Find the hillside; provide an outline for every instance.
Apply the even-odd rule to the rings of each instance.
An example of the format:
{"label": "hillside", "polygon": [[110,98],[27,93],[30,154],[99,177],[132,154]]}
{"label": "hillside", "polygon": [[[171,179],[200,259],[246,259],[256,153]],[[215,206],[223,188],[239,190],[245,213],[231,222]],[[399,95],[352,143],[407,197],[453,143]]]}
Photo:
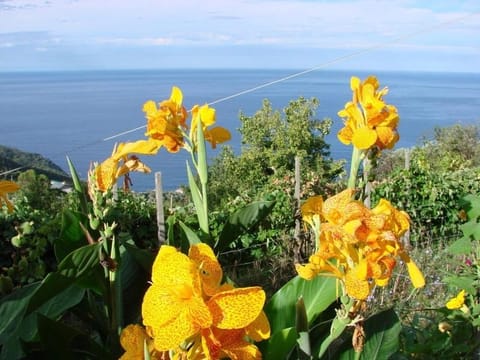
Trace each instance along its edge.
{"label": "hillside", "polygon": [[19,172],[25,171],[29,169],[34,169],[37,173],[46,175],[51,180],[62,181],[70,179],[70,176],[61,168],[50,160],[39,154],[25,152],[21,150],[0,145],[0,173],[19,168],[19,171],[11,173],[15,179]]}

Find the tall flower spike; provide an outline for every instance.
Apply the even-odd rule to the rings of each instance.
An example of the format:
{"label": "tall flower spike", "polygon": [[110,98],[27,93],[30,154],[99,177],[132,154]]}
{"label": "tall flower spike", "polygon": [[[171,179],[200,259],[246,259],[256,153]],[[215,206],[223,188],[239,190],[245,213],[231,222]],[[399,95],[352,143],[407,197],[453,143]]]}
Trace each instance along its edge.
{"label": "tall flower spike", "polygon": [[165,147],[168,151],[173,153],[177,152],[184,146],[183,131],[187,128],[186,121],[188,115],[186,109],[183,105],[183,95],[181,91],[178,87],[173,87],[170,98],[161,102],[157,105],[154,101],[149,100],[143,105],[143,110],[147,119],[147,130],[145,135],[154,140],[158,141],[159,145]]}
{"label": "tall flower spike", "polygon": [[218,126],[211,128],[210,127],[215,124],[215,109],[211,108],[207,105],[199,106],[195,105],[192,110],[192,122],[190,130],[190,138],[195,145],[196,143],[196,133],[197,126],[201,126],[204,133],[204,139],[209,142],[214,150],[216,145],[227,141],[231,139],[231,135],[229,131],[222,127]]}
{"label": "tall flower spike", "polygon": [[397,108],[384,102],[383,98],[388,92],[388,88],[379,89],[379,83],[376,77],[370,76],[362,82],[358,77],[351,77],[351,87],[353,94],[351,102],[347,102],[344,108],[338,112],[338,115],[343,118],[345,122],[344,127],[338,132],[338,139],[343,143],[347,145],[351,144],[360,150],[367,150],[375,146],[380,150],[392,148],[399,138],[397,130],[399,119]]}

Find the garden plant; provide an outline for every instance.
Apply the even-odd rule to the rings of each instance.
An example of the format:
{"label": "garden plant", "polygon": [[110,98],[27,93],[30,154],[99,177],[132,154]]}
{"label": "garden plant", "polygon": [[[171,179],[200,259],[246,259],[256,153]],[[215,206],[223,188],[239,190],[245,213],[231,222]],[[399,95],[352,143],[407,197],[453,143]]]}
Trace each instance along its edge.
{"label": "garden plant", "polygon": [[[398,140],[399,111],[396,107],[386,102],[387,88],[381,88],[375,75],[363,79],[351,77],[352,98],[338,114],[345,122],[338,134],[339,141],[353,149],[346,187],[342,182],[331,188],[340,190],[327,196],[311,193],[327,183],[324,178],[309,189],[299,210],[304,235],[312,246],[308,259],[291,259],[295,274],[271,295],[259,284],[240,285],[223,269],[230,257],[221,258],[234,242],[251,233],[269,215],[282,197],[278,195],[237,203],[223,218],[221,228],[209,199],[209,176],[219,177],[207,165],[207,142],[214,148],[230,139],[228,130],[216,125],[216,110],[207,105],[194,105],[190,111],[183,105],[183,92],[174,86],[169,98],[160,102],[148,101],[142,106],[147,120],[145,138],[116,145],[110,157],[91,166],[86,185],[80,181],[74,165],[68,160],[74,186],[68,206],[61,210],[58,237],[50,239],[55,265],[44,269],[41,276],[14,286],[11,277],[1,275],[0,326],[0,359],[53,357],[75,359],[369,359],[446,357],[459,358],[474,354],[479,344],[477,329],[480,324],[480,308],[477,291],[479,278],[480,199],[472,194],[462,199],[463,237],[447,247],[450,255],[463,258],[464,266],[456,273],[442,280],[457,292],[434,310],[436,316],[432,322],[407,329],[393,306],[376,312],[372,307],[383,288],[389,289],[399,268],[406,268],[413,294],[422,291],[428,279],[412,255],[412,248],[403,240],[416,222],[409,207],[409,214],[388,198],[388,186],[372,192],[370,175],[384,152],[393,148]],[[186,165],[189,193],[196,217],[187,223],[181,216],[169,216],[164,238],[153,240],[154,229],[138,236],[126,225],[130,220],[121,204],[135,201],[138,210],[147,214],[141,199],[128,195],[131,187],[129,172],[151,172],[142,157],[153,156],[163,149],[171,153],[186,151],[192,155]],[[311,166],[334,177],[342,173],[337,164],[319,161],[325,146],[321,139],[308,139],[303,133],[304,147],[317,147],[318,153],[310,158]],[[308,119],[311,109],[304,98],[289,107],[290,126],[281,130],[295,141],[297,109],[305,111],[299,118]],[[13,181],[0,181],[0,204],[6,203],[5,214],[20,210],[8,197],[21,187]],[[267,153],[277,169],[291,167],[295,153],[287,149]],[[20,240],[39,230],[26,221],[16,229],[19,235],[12,237],[12,245],[21,248]],[[321,132],[330,127],[328,123],[309,123]],[[389,184],[399,190],[399,179]],[[253,131],[246,118],[246,133]],[[416,168],[415,179],[424,168]],[[225,206],[219,197],[214,202]],[[227,191],[217,183],[216,188]]]}

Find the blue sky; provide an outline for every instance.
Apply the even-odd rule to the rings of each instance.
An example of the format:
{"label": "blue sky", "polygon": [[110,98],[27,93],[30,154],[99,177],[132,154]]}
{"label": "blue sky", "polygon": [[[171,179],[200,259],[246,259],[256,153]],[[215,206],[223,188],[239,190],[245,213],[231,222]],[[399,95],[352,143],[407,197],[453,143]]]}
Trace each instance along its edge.
{"label": "blue sky", "polygon": [[336,69],[450,71],[480,72],[480,0],[457,1],[443,0],[418,1],[410,0],[343,0],[339,1],[289,0],[169,0],[0,0],[0,71],[48,70],[186,68],[279,68],[306,69],[319,66]]}

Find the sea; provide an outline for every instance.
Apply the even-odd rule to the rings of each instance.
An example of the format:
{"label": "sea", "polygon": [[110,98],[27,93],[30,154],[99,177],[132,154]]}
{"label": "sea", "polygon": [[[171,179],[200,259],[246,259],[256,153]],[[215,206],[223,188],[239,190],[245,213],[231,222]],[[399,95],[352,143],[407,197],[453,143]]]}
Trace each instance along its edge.
{"label": "sea", "polygon": [[[209,103],[216,111],[217,124],[231,130],[232,138],[228,143],[238,155],[242,150],[239,115],[251,116],[262,107],[263,100],[268,99],[273,108],[281,112],[291,101],[302,97],[319,99],[320,103],[316,113],[317,119],[329,118],[333,120],[332,132],[327,136],[332,158],[350,160],[351,149],[339,143],[335,135],[344,124],[337,114],[351,98],[350,76],[364,77],[376,74],[382,87],[387,86],[390,92],[385,97],[386,102],[397,107],[400,117],[398,148],[420,145],[424,139],[431,138],[434,127],[446,127],[457,123],[478,125],[480,118],[480,73],[388,72],[377,72],[334,70],[301,71],[292,69],[278,70],[252,69],[224,70],[180,70],[134,70],[47,72],[0,72],[0,144],[43,155],[67,171],[67,156],[71,159],[78,173],[85,180],[91,163],[102,161],[110,155],[116,142],[134,141],[145,138],[145,120],[142,106],[146,100],[161,101],[170,97],[172,86],[178,86],[183,92],[185,105],[189,110],[193,105]],[[155,189],[154,172],[161,172],[164,191],[172,191],[187,183],[186,164],[190,156],[185,150],[172,155],[163,149],[157,155],[141,157],[152,170],[152,174],[133,174],[133,191],[143,192]],[[208,157],[211,162],[220,150],[220,146],[215,150],[209,150]]]}

